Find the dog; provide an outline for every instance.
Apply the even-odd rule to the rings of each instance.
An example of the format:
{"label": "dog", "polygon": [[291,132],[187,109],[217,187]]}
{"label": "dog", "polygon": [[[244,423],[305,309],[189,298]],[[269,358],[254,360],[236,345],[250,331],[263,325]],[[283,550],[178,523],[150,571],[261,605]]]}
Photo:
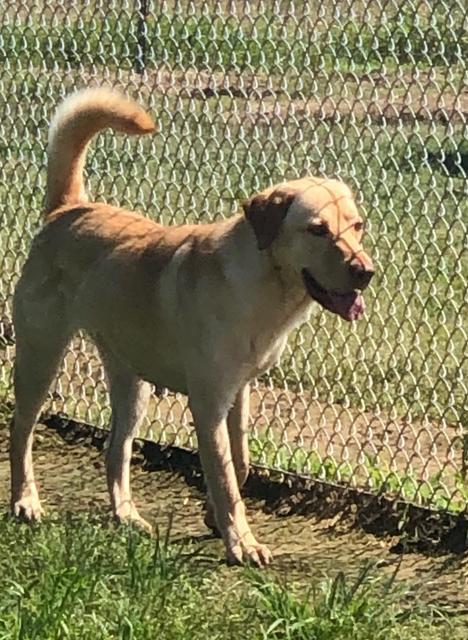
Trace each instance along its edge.
{"label": "dog", "polygon": [[132,499],[129,479],[133,437],[143,418],[152,384],[188,395],[208,492],[206,522],[223,537],[228,563],[250,562],[260,566],[268,564],[272,557],[268,547],[257,542],[247,522],[240,491],[250,470],[247,431],[250,380],[277,364],[291,330],[306,319],[315,303],[351,322],[364,314],[363,292],[374,274],[373,262],[362,246],[363,221],[349,187],[337,179],[306,177],[268,187],[245,202],[241,213],[211,224],[164,226],[136,213],[103,203],[90,202],[84,190],[83,170],[88,144],[94,135],[106,128],[136,136],[155,131],[153,119],[136,103],[107,88],[83,90],[67,98],[56,111],[49,130],[47,188],[43,228],[35,238],[14,294],[13,316],[16,338],[14,381],[16,403],[11,428],[11,506],[13,514],[30,521],[39,520],[42,512],[34,477],[32,457],[33,426],[69,341],[78,330],[85,330],[97,345],[106,371],[112,410],[109,444],[106,456],[106,475],[114,517],[120,522],[134,523],[149,531],[151,526],[141,518]]}

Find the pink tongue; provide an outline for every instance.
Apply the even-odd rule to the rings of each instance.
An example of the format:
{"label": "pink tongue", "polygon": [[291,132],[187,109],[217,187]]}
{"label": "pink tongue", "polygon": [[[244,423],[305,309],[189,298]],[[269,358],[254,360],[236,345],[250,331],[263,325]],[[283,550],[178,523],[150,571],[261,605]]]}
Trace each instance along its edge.
{"label": "pink tongue", "polygon": [[362,295],[354,293],[347,295],[342,295],[333,297],[333,305],[335,312],[348,321],[353,321],[359,319],[364,314],[365,308],[365,304]]}

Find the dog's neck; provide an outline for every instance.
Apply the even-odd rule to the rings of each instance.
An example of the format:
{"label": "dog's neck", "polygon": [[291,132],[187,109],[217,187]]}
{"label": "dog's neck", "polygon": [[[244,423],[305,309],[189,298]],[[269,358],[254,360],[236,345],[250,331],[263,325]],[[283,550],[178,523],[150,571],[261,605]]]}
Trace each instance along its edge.
{"label": "dog's neck", "polygon": [[257,325],[259,330],[266,333],[288,332],[305,318],[312,302],[301,281],[291,276],[278,261],[272,248],[258,250],[255,234],[250,223],[242,214],[229,219],[228,230],[226,237],[226,244],[233,246],[233,250],[240,245],[245,248],[250,245],[251,250],[242,254],[251,256],[250,263],[241,265],[243,277],[248,269],[250,280],[254,285],[250,293],[249,307],[251,310],[251,315]]}

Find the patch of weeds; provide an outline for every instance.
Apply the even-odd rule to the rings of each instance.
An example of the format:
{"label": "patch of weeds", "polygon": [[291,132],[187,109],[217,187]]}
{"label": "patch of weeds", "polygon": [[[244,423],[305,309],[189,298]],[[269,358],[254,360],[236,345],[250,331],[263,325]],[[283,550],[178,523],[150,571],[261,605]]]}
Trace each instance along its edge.
{"label": "patch of weeds", "polygon": [[116,529],[105,522],[82,517],[45,519],[40,526],[31,527],[10,521],[0,522],[0,638],[11,640],[68,640],[82,638],[105,640],[110,638],[152,640],[156,637],[175,640],[235,637],[242,627],[251,628],[247,613],[238,608],[239,597],[220,587],[213,573],[217,565],[199,554],[197,548],[170,544],[168,533],[151,539],[129,527]]}
{"label": "patch of weeds", "polygon": [[390,468],[387,463],[375,456],[365,455],[362,463],[336,460],[330,456],[322,456],[315,451],[311,451],[278,441],[274,436],[275,430],[273,425],[267,433],[251,437],[249,447],[253,461],[266,466],[282,470],[306,475],[323,481],[359,487],[391,496],[397,496],[406,501],[444,511],[458,512],[463,511],[468,503],[468,482],[461,472],[453,474],[448,485],[444,482],[445,478],[442,472],[433,475],[427,480],[422,479],[413,474],[401,472]]}
{"label": "patch of weeds", "polygon": [[47,517],[40,526],[20,525],[12,520],[0,519],[0,639],[5,640],[75,640],[79,638],[134,640],[193,640],[247,638],[251,640],[441,640],[462,640],[465,629],[462,620],[452,619],[450,627],[443,611],[420,603],[409,587],[397,583],[395,574],[390,578],[376,574],[370,565],[364,566],[356,578],[350,579],[343,573],[312,582],[309,588],[302,584],[280,582],[271,571],[266,572],[250,569],[227,569],[208,556],[202,556],[201,547],[171,544],[169,529],[153,540],[130,527],[115,528],[99,517],[81,516]]}
{"label": "patch of weeds", "polygon": [[366,455],[363,464],[367,477],[367,487],[373,491],[399,496],[404,500],[439,510],[456,512],[465,510],[468,500],[468,482],[461,472],[454,473],[449,486],[445,485],[443,472],[435,473],[427,479],[420,479],[409,473],[403,473],[391,468],[385,463],[373,456]]}
{"label": "patch of weeds", "polygon": [[350,579],[340,572],[334,577],[312,585],[309,589],[294,593],[288,585],[272,581],[263,574],[252,574],[251,581],[258,595],[258,606],[267,619],[262,624],[262,638],[272,640],[405,640],[446,638],[451,626],[442,610],[419,603],[408,586],[396,582],[396,572],[389,578],[376,574],[369,563],[363,567],[355,579]]}

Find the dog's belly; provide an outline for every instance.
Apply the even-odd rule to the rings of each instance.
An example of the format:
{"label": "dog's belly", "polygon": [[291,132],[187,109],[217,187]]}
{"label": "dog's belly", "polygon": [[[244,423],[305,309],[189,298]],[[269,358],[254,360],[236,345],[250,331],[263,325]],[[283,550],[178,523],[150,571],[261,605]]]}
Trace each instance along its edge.
{"label": "dog's belly", "polygon": [[168,326],[159,317],[159,323],[148,319],[144,322],[138,322],[139,318],[134,318],[128,313],[124,321],[117,315],[112,314],[105,322],[96,322],[96,318],[92,318],[92,324],[84,327],[92,336],[105,357],[106,352],[114,356],[139,377],[158,386],[167,388],[174,392],[187,393],[186,369],[182,351],[180,348],[176,328]]}
{"label": "dog's belly", "polygon": [[179,357],[176,342],[171,345],[167,344],[163,346],[159,344],[148,345],[148,349],[136,352],[133,351],[128,354],[128,361],[131,361],[132,367],[137,375],[142,379],[154,384],[155,386],[167,388],[171,391],[186,394],[188,393],[188,388],[184,364]]}
{"label": "dog's belly", "polygon": [[167,344],[164,349],[159,343],[145,344],[136,340],[122,339],[122,333],[116,340],[114,336],[105,336],[101,343],[105,342],[107,348],[140,378],[157,386],[166,388],[174,392],[187,393],[187,383],[184,365],[179,359],[175,345],[171,349]]}
{"label": "dog's belly", "polygon": [[188,391],[187,387],[186,378],[183,372],[168,367],[162,368],[158,367],[158,371],[136,371],[137,375],[142,379],[153,384],[159,388],[165,388],[172,392],[177,392],[187,395]]}

